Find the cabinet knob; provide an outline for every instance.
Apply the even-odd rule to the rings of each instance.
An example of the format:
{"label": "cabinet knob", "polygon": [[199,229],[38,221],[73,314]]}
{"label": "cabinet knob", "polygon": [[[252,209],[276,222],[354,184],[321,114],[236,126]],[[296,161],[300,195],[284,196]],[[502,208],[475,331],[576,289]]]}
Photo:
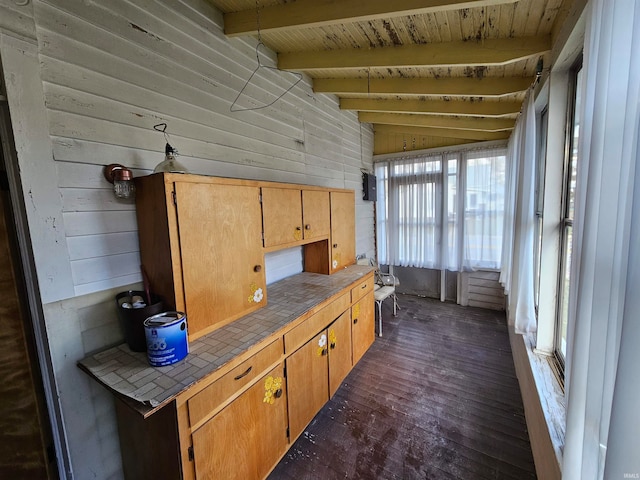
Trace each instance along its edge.
{"label": "cabinet knob", "polygon": [[296,229],[296,231],[301,231],[302,230],[301,226],[297,226]]}
{"label": "cabinet knob", "polygon": [[358,320],[358,318],[354,318],[356,319],[353,319],[353,323],[354,325],[357,324]]}
{"label": "cabinet knob", "polygon": [[256,273],[260,272],[262,268],[261,265],[255,265],[253,269]]}
{"label": "cabinet knob", "polygon": [[282,396],[283,392],[284,391],[280,388],[275,391],[274,394],[273,394],[275,398],[280,398]]}
{"label": "cabinet knob", "polygon": [[326,348],[325,347],[322,351],[322,356],[326,356],[328,353],[328,349]]}
{"label": "cabinet knob", "polygon": [[338,246],[338,244],[333,244],[333,248],[337,248]]}
{"label": "cabinet knob", "polygon": [[310,230],[311,229],[311,225],[310,224],[306,224],[305,227],[306,230]]}
{"label": "cabinet knob", "polygon": [[335,349],[336,345],[336,343],[332,342],[330,345],[331,350],[332,349]]}

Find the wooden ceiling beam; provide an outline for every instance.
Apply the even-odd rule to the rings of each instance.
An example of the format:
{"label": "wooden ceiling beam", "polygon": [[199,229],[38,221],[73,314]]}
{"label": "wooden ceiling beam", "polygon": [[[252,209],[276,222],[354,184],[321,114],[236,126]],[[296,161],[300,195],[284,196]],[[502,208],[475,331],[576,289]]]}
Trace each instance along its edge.
{"label": "wooden ceiling beam", "polygon": [[470,130],[491,132],[506,131],[513,129],[516,120],[510,119],[482,118],[462,118],[454,117],[411,114],[367,112],[359,112],[358,116],[360,122],[376,124],[383,124],[413,126],[450,129]]}
{"label": "wooden ceiling beam", "polygon": [[420,67],[483,66],[504,65],[533,56],[542,55],[551,49],[551,36],[545,36],[489,39],[485,39],[481,42],[473,41],[462,41],[442,43],[421,44],[365,49],[351,49],[291,52],[278,54],[278,68],[283,70],[306,71],[333,69],[403,68]]}
{"label": "wooden ceiling beam", "polygon": [[330,93],[338,95],[359,94],[384,95],[423,95],[446,96],[470,96],[499,97],[525,91],[532,85],[535,77],[507,77],[499,78],[486,77],[482,78],[387,78],[383,79],[373,78],[313,78],[313,89],[315,93]]}
{"label": "wooden ceiling beam", "polygon": [[492,132],[487,132],[472,130],[466,130],[439,128],[403,126],[379,124],[373,124],[374,134],[386,134],[416,136],[438,137],[464,139],[476,141],[486,141],[508,139],[511,133],[510,131]]}
{"label": "wooden ceiling beam", "polygon": [[454,115],[488,117],[497,117],[519,113],[521,106],[521,102],[462,101],[458,100],[447,101],[441,100],[401,99],[365,99],[343,98],[340,101],[340,108],[344,110],[353,110],[371,112],[388,112],[445,115]]}
{"label": "wooden ceiling beam", "polygon": [[236,12],[231,12],[224,15],[224,33],[229,36],[249,35],[258,33],[258,25],[261,32],[278,31],[332,25],[351,22],[369,21],[382,18],[386,19],[396,17],[470,8],[484,7],[512,3],[518,0],[369,0],[365,1],[359,0],[298,0],[291,3],[270,6],[259,9],[259,18],[255,8]]}

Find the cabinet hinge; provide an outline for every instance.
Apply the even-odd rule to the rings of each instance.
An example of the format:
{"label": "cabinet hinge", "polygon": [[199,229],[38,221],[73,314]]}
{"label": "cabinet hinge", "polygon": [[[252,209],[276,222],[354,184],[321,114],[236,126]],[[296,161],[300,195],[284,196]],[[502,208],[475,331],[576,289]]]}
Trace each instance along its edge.
{"label": "cabinet hinge", "polygon": [[286,380],[287,377],[287,369],[286,364],[283,369],[283,375]]}
{"label": "cabinet hinge", "polygon": [[172,199],[175,206],[177,206],[177,195],[175,190],[173,191],[172,192]]}
{"label": "cabinet hinge", "polygon": [[263,204],[262,203],[262,196],[260,193],[258,197],[259,201],[259,203]]}
{"label": "cabinet hinge", "polygon": [[286,435],[289,440],[290,438],[290,429],[288,426],[286,429]]}
{"label": "cabinet hinge", "polygon": [[194,461],[194,455],[193,446],[189,446],[191,447],[188,447],[188,460],[190,461]]}

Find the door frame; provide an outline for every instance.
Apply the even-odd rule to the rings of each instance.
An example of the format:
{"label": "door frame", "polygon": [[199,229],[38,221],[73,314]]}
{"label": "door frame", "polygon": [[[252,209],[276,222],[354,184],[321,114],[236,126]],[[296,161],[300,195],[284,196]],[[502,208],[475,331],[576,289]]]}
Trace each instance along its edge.
{"label": "door frame", "polygon": [[[49,423],[51,435],[55,452],[46,452],[55,454],[58,478],[71,478],[71,469],[70,458],[66,439],[61,406],[58,400],[57,389],[49,344],[36,271],[24,200],[16,150],[7,96],[2,82],[0,86],[0,161],[6,170],[7,181],[9,192],[10,208],[13,215],[13,228],[17,245],[18,262],[16,276],[20,274],[26,299],[25,312],[26,318],[25,327],[31,330],[27,333],[34,339],[36,359],[34,370],[38,372],[43,391],[46,410],[46,419],[44,415],[41,421]],[[0,78],[3,78],[2,71],[0,67]]]}

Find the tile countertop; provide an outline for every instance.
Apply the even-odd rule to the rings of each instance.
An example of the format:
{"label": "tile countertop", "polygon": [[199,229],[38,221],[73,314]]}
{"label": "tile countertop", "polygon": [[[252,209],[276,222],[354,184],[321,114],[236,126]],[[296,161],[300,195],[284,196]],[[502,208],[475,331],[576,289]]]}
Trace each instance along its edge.
{"label": "tile countertop", "polygon": [[373,271],[373,267],[353,265],[331,275],[325,275],[305,272],[292,276],[268,286],[268,304],[262,308],[189,343],[189,353],[186,358],[175,364],[163,367],[151,367],[148,363],[146,353],[131,351],[126,343],[87,357],[77,363],[80,368],[107,388],[119,396],[146,417],[209,374],[219,369],[236,357],[247,351],[280,330],[284,331],[285,327],[315,307]]}

